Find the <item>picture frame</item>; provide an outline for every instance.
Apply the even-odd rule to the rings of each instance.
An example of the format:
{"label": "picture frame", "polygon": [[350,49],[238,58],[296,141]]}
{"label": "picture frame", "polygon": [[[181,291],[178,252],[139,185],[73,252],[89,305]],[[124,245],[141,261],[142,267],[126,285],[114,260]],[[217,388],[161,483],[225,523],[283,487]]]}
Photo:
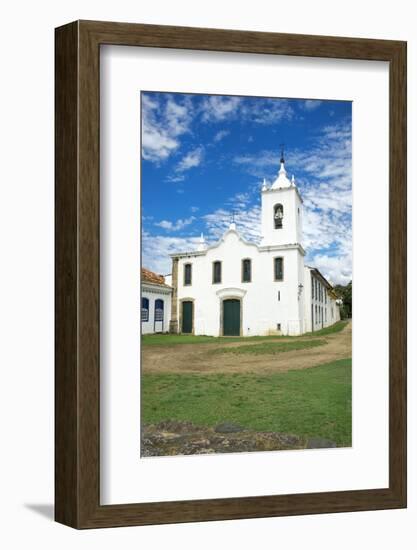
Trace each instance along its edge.
{"label": "picture frame", "polygon": [[[406,42],[397,41],[224,30],[90,21],[77,21],[56,29],[55,39],[56,187],[56,261],[55,395],[55,520],[78,529],[298,515],[406,508],[406,90]],[[100,160],[100,49],[102,45],[233,52],[340,59],[384,61],[389,63],[389,195],[390,214],[389,239],[389,487],[376,489],[194,500],[104,505],[100,504]]]}

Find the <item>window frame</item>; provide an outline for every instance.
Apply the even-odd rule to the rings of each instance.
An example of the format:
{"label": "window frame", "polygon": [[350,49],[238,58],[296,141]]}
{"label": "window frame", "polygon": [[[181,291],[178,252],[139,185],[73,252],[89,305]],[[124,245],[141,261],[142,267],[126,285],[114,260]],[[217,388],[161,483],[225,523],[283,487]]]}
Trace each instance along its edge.
{"label": "window frame", "polygon": [[[278,256],[273,258],[273,271],[274,281],[276,282],[280,282],[284,281],[284,257],[282,256]],[[281,274],[282,274],[281,278],[277,278],[276,275],[276,261],[280,259],[281,261]]]}
{"label": "window frame", "polygon": [[[164,300],[160,298],[156,299],[155,298],[154,307],[154,318],[155,322],[164,322],[165,313]],[[162,319],[157,319],[156,316],[157,309],[160,310],[162,310]],[[159,301],[162,305],[162,308],[157,308],[157,304],[159,304]]]}
{"label": "window frame", "polygon": [[[222,261],[218,260],[216,260],[212,262],[212,284],[221,284],[222,282]],[[215,280],[216,270],[216,266],[219,265],[219,280],[217,281]]]}
{"label": "window frame", "polygon": [[[243,258],[241,262],[241,282],[244,283],[251,283],[252,281],[252,259],[250,258]],[[245,262],[249,262],[249,279],[247,280],[246,281],[244,277],[245,273],[245,267],[244,269]]]}
{"label": "window frame", "polygon": [[[191,286],[192,284],[192,263],[190,262],[186,262],[188,263],[184,263],[183,270],[183,286]],[[190,273],[189,282],[187,282],[187,276],[186,278],[187,272],[187,267],[191,268],[190,269]]]}
{"label": "window frame", "polygon": [[[141,322],[149,322],[149,316],[150,302],[149,298],[143,297],[141,297]],[[143,319],[143,315],[144,309],[146,312],[146,319]],[[145,300],[147,303],[147,307],[144,307],[143,304]]]}

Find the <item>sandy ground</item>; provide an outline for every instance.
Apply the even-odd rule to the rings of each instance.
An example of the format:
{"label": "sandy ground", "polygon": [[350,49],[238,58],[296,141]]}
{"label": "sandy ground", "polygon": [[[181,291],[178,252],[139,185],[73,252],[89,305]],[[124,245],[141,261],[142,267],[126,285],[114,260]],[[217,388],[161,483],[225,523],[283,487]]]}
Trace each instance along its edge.
{"label": "sandy ground", "polygon": [[[253,354],[236,355],[231,353],[219,354],[211,354],[212,349],[253,344],[260,344],[261,342],[249,342],[227,343],[227,339],[217,344],[190,344],[167,346],[143,346],[142,351],[142,373],[202,373],[206,374],[256,372],[257,374],[279,372],[291,370],[308,368],[336,360],[351,357],[351,322],[342,331],[331,335],[318,337],[327,341],[325,345],[315,348],[280,353],[273,355],[257,355]],[[290,339],[283,339],[278,342],[283,342]],[[305,337],[306,341],[312,337]]]}

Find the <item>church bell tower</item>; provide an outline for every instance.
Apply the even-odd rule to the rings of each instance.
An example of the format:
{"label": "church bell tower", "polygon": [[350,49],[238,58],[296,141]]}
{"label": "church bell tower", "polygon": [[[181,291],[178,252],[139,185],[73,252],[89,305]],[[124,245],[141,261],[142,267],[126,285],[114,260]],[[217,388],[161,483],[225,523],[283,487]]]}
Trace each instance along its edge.
{"label": "church bell tower", "polygon": [[281,151],[280,166],[276,179],[269,188],[264,179],[261,194],[261,229],[262,235],[261,246],[269,246],[302,244],[302,199],[295,182],[294,175],[291,180],[288,178],[285,166],[284,151]]}

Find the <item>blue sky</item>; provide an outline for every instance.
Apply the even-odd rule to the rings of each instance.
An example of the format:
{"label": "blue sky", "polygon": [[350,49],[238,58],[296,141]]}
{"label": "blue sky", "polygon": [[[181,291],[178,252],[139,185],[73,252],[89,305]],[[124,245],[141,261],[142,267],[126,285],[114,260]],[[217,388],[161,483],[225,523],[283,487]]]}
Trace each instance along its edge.
{"label": "blue sky", "polygon": [[216,241],[227,228],[234,210],[237,228],[246,239],[258,242],[260,235],[260,189],[263,178],[270,182],[274,180],[279,168],[280,144],[284,143],[286,166],[289,178],[293,173],[304,201],[303,244],[307,253],[306,262],[316,267],[333,283],[347,283],[351,278],[351,205],[351,102],[331,101],[141,92],[142,126],[142,265],[161,274],[171,273],[170,253],[195,249],[201,232],[209,243]]}

